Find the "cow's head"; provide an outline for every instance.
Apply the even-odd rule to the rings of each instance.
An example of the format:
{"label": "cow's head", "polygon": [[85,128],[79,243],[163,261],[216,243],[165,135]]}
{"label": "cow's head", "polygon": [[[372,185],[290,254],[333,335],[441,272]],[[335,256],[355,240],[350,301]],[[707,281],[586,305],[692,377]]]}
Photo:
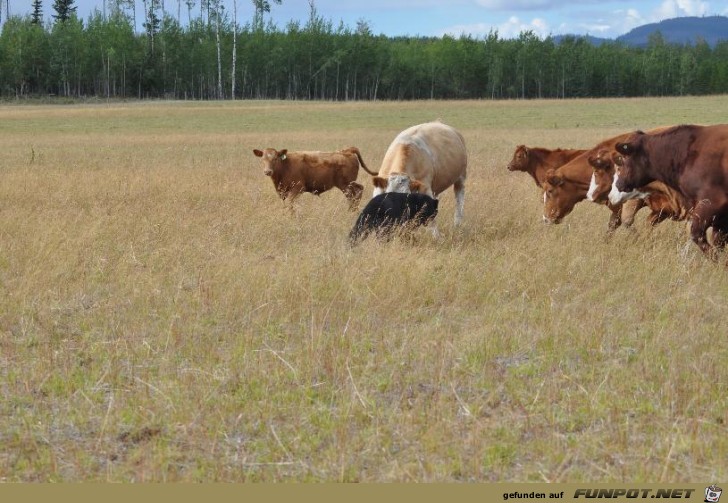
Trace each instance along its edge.
{"label": "cow's head", "polygon": [[597,151],[588,156],[588,163],[593,167],[593,172],[590,186],[587,194],[587,198],[592,201],[598,203],[606,202],[612,187],[614,175],[614,165],[611,154],[611,150],[604,148]]}
{"label": "cow's head", "polygon": [[585,198],[585,188],[581,184],[577,184],[563,177],[558,170],[549,169],[546,174],[546,179],[543,184],[544,194],[544,206],[543,219],[545,223],[554,224],[560,223],[573,209],[576,204]]}
{"label": "cow's head", "polygon": [[372,182],[375,187],[375,196],[385,192],[407,193],[418,192],[422,193],[426,192],[425,187],[421,182],[411,179],[408,174],[398,173],[390,174],[388,178],[377,176],[372,177]]}
{"label": "cow's head", "polygon": [[265,176],[272,176],[274,172],[280,169],[283,163],[287,158],[287,149],[285,149],[278,151],[272,148],[267,148],[262,151],[258,149],[253,150],[254,155],[261,158]]}
{"label": "cow's head", "polygon": [[625,141],[616,144],[615,149],[621,157],[617,158],[619,166],[615,178],[615,188],[622,192],[630,192],[640,187],[647,185],[652,180],[648,175],[650,168],[650,161],[645,149],[645,139],[646,135],[641,131],[637,131],[629,136]]}
{"label": "cow's head", "polygon": [[635,189],[628,192],[620,191],[617,186],[624,161],[624,156],[618,152],[612,152],[611,157],[614,168],[614,173],[612,179],[612,184],[608,196],[609,202],[613,205],[618,205],[623,203],[630,199],[645,199],[650,196],[650,192],[645,192]]}
{"label": "cow's head", "polygon": [[510,171],[526,171],[528,167],[529,157],[529,149],[524,145],[519,145],[516,149],[511,160],[506,168]]}

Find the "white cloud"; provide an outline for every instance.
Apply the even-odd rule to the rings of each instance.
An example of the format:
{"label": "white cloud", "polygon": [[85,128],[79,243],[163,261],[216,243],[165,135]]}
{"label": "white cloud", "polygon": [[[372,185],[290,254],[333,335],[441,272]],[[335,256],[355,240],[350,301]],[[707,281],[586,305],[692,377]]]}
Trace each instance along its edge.
{"label": "white cloud", "polygon": [[631,8],[627,10],[625,19],[624,20],[624,25],[627,32],[633,28],[647,23],[648,21],[644,19],[642,15],[635,9]]}
{"label": "white cloud", "polygon": [[474,24],[458,25],[446,28],[438,33],[438,36],[447,35],[458,37],[464,34],[465,35],[480,36],[488,34],[492,28],[491,25],[483,23],[472,23]]}
{"label": "white cloud", "polygon": [[579,26],[581,27],[580,33],[582,32],[586,34],[597,36],[607,33],[612,30],[612,26],[607,24],[583,24]]}
{"label": "white cloud", "polygon": [[504,39],[517,38],[521,32],[530,30],[540,38],[544,38],[550,34],[550,30],[547,22],[539,18],[535,18],[528,22],[524,22],[515,16],[511,16],[508,20],[496,26],[484,23],[477,23],[465,25],[456,25],[443,30],[438,35],[443,35],[448,34],[456,37],[464,34],[475,36],[485,36],[492,31],[497,31],[499,38]]}
{"label": "white cloud", "polygon": [[502,23],[497,27],[500,38],[515,38],[522,32],[530,30],[534,32],[538,36],[542,38],[549,35],[549,29],[547,23],[543,19],[535,18],[529,22],[524,22],[515,16],[511,16],[506,22]]}
{"label": "white cloud", "polygon": [[652,18],[655,21],[682,16],[704,16],[708,11],[709,7],[708,3],[700,0],[664,0],[660,6],[654,12]]}

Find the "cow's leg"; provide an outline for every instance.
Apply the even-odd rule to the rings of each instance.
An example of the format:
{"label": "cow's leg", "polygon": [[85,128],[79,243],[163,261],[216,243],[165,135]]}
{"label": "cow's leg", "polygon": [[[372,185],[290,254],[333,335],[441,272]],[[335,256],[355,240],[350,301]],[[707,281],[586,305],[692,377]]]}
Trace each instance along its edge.
{"label": "cow's leg", "polygon": [[[428,227],[432,234],[435,239],[440,239],[441,235],[437,226],[435,219],[433,219],[429,222]],[[424,192],[424,193],[433,199],[437,199],[436,195],[433,192],[431,188]]]}
{"label": "cow's leg", "polygon": [[364,189],[363,185],[356,182],[352,182],[342,190],[345,196],[349,201],[349,211],[355,211],[358,209]]}
{"label": "cow's leg", "polygon": [[612,212],[609,222],[608,227],[608,233],[612,233],[622,224],[621,218],[621,214],[623,205],[618,205],[614,206],[610,204],[607,205]]}
{"label": "cow's leg", "polygon": [[455,226],[459,226],[462,222],[464,209],[464,200],[465,194],[464,179],[460,179],[456,181],[453,187],[455,198],[456,205],[455,209],[455,213],[454,222]]}
{"label": "cow's leg", "polygon": [[723,214],[715,217],[714,221],[712,223],[712,239],[714,247],[723,251],[728,244],[728,214]]}
{"label": "cow's leg", "polygon": [[643,199],[631,199],[622,204],[622,211],[621,215],[622,223],[625,227],[630,227],[630,229],[633,224],[637,212],[647,204]]}
{"label": "cow's leg", "polygon": [[652,228],[665,220],[670,216],[667,212],[661,210],[659,211],[653,211],[648,218],[648,222]]}
{"label": "cow's leg", "polygon": [[294,188],[285,193],[281,194],[281,197],[283,201],[285,206],[291,215],[296,215],[294,203],[301,193],[301,191]]}
{"label": "cow's leg", "polygon": [[292,213],[292,209],[290,203],[290,195],[288,191],[282,190],[278,190],[278,194],[283,204],[283,207],[287,210]]}
{"label": "cow's leg", "polygon": [[706,256],[713,260],[717,260],[715,250],[708,241],[707,236],[707,229],[711,224],[715,217],[715,211],[709,199],[704,199],[699,201],[693,210],[690,226],[690,230],[691,238]]}
{"label": "cow's leg", "polygon": [[713,229],[713,245],[714,247],[723,251],[728,243],[728,237],[727,230],[719,228],[714,226]]}

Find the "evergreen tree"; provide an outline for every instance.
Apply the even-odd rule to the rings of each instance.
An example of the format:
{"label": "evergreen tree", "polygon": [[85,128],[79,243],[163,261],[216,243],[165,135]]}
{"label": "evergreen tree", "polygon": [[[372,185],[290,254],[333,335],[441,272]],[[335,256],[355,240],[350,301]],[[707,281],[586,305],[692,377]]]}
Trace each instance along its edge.
{"label": "evergreen tree", "polygon": [[31,22],[36,25],[41,25],[43,20],[42,5],[42,0],[34,0],[32,5],[33,11],[31,17]]}
{"label": "evergreen tree", "polygon": [[[263,15],[270,12],[271,8],[271,2],[268,0],[251,0],[254,6],[255,12],[254,17],[253,24],[256,28],[261,29],[263,28]],[[282,0],[271,0],[276,4],[281,5]]]}
{"label": "evergreen tree", "polygon": [[75,15],[77,7],[74,4],[75,0],[54,0],[53,8],[56,13],[53,16],[56,21],[64,22],[68,20],[72,15]]}

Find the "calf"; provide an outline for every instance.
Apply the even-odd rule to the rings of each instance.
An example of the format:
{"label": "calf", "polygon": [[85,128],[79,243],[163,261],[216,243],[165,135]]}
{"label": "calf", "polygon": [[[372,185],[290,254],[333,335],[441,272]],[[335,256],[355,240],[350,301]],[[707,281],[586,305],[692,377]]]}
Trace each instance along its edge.
{"label": "calf", "polygon": [[306,192],[318,195],[335,187],[342,191],[349,202],[350,211],[355,211],[358,207],[364,187],[356,181],[360,165],[368,174],[377,175],[368,169],[361,156],[359,149],[353,146],[347,149],[335,152],[290,152],[286,149],[280,150],[269,148],[262,151],[257,149],[253,150],[254,155],[261,158],[265,176],[270,176],[277,192],[283,201],[288,200],[291,204],[301,193]]}
{"label": "calf", "polygon": [[438,200],[430,197],[426,194],[389,192],[377,195],[370,200],[360,214],[349,236],[352,246],[364,239],[374,231],[379,237],[388,238],[396,228],[404,228],[425,225],[434,220],[438,210]]}

